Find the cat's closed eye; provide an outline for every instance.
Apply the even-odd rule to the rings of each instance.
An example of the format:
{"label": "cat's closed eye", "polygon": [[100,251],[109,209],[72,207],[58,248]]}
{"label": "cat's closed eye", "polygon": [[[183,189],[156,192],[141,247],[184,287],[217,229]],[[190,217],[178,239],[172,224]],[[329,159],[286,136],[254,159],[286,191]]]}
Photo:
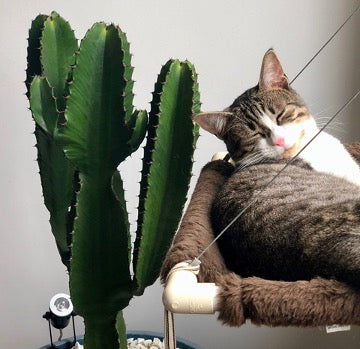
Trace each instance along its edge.
{"label": "cat's closed eye", "polygon": [[302,121],[304,118],[308,117],[308,115],[304,110],[304,108],[294,103],[288,103],[283,109],[276,114],[276,122],[278,125],[282,125],[287,123],[296,122]]}
{"label": "cat's closed eye", "polygon": [[276,121],[277,125],[283,125],[283,124],[291,122],[295,120],[296,118],[296,113],[295,115],[294,111],[286,111],[284,108],[276,117]]}

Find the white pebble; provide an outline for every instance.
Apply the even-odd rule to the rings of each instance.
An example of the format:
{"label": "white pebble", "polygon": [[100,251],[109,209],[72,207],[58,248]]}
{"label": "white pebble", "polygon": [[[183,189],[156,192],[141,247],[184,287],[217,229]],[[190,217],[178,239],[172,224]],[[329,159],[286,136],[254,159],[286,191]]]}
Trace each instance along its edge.
{"label": "white pebble", "polygon": [[146,340],[143,338],[133,339],[135,338],[128,338],[127,341],[127,345],[128,349],[163,349],[163,343],[159,338],[155,338],[152,340]]}
{"label": "white pebble", "polygon": [[161,345],[162,347],[162,341],[158,338],[154,338],[153,340],[153,344],[158,346]]}

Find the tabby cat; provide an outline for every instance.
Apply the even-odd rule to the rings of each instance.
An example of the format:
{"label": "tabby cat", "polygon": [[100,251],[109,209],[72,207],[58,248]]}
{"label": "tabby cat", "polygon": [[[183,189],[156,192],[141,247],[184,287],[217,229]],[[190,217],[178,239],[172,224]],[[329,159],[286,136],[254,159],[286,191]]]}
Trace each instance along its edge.
{"label": "tabby cat", "polygon": [[337,139],[323,132],[303,151],[271,185],[262,192],[263,188],[283,167],[288,160],[298,154],[300,150],[319,130],[304,101],[290,86],[288,80],[274,51],[270,49],[263,58],[259,83],[242,94],[223,112],[200,113],[194,116],[194,121],[204,129],[214,134],[225,142],[228,151],[236,166],[234,172],[224,185],[216,197],[212,208],[211,219],[215,236],[224,229],[253,198],[258,198],[249,208],[218,240],[218,245],[228,267],[242,276],[257,276],[269,279],[291,281],[319,276],[338,279],[360,290],[360,169],[356,162]]}

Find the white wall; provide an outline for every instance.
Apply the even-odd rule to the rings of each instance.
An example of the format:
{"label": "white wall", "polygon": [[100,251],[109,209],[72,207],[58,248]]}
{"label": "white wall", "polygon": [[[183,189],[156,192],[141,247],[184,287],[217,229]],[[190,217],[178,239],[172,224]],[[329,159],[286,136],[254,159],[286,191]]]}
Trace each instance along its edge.
{"label": "white wall", "polygon": [[[0,0],[1,31],[0,80],[0,169],[0,235],[0,348],[35,348],[48,342],[47,326],[41,316],[46,310],[48,301],[55,292],[67,291],[67,276],[58,256],[53,239],[49,231],[48,214],[43,206],[34,145],[33,125],[24,93],[25,88],[22,82],[25,78],[27,33],[31,20],[39,13],[48,13],[54,9],[70,22],[78,38],[82,38],[86,31],[96,20],[118,23],[127,34],[132,46],[136,97],[134,102],[138,108],[148,108],[154,83],[161,65],[170,57],[187,58],[195,64],[198,72],[204,110],[222,109],[244,90],[257,82],[262,55],[271,45],[275,48],[289,77],[293,77],[357,5],[355,0],[309,0],[295,1],[283,0],[261,1],[157,0],[147,1],[123,0],[93,1],[15,0],[8,2]],[[359,346],[360,330],[356,327],[346,334],[327,335],[319,329],[305,329],[259,328],[248,324],[239,329],[224,328],[211,316],[188,316],[176,316],[177,333],[211,349],[226,347],[259,348],[354,348]],[[360,85],[359,49],[360,19],[359,13],[294,84],[316,114],[330,116]],[[134,329],[162,330],[161,287],[157,284],[147,290],[143,297],[133,300],[126,312],[128,327]],[[338,118],[337,132],[344,141],[359,140],[360,123],[359,118],[360,98]],[[203,134],[198,143],[194,176],[195,181],[200,169],[210,158],[212,154],[224,147],[212,136]],[[124,171],[129,182],[140,166],[135,159]],[[130,210],[135,206],[136,185],[129,184]],[[80,318],[77,327],[82,331]]]}

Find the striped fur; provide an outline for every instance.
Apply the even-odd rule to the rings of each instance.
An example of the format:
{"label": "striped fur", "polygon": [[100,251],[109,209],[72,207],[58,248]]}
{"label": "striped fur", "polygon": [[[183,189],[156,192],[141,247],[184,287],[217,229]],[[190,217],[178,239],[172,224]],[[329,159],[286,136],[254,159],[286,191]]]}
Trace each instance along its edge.
{"label": "striped fur", "polygon": [[286,170],[275,182],[260,195],[260,191],[280,170],[288,159],[294,157],[300,150],[319,130],[304,101],[291,87],[274,52],[270,49],[264,56],[258,85],[248,90],[235,100],[233,104],[223,112],[199,113],[193,120],[206,130],[213,133],[224,141],[231,156],[237,165],[237,170],[224,185],[218,194],[212,207],[211,218],[215,235],[219,234],[255,196],[258,200],[217,241],[228,268],[243,276],[256,276],[270,279],[291,281],[319,276],[336,279],[360,289],[360,170],[358,165],[336,138],[324,133],[319,136]]}
{"label": "striped fur", "polygon": [[242,276],[257,276],[270,279],[290,281],[301,279],[309,279],[315,276],[333,277],[360,289],[360,188],[352,183],[331,175],[314,171],[301,160],[296,160],[275,182],[259,196],[259,192],[282,167],[282,163],[274,162],[254,165],[232,175],[219,192],[212,208],[211,219],[215,235],[221,231],[247,204],[251,198],[258,197],[257,201],[218,240],[219,248],[228,267]]}

